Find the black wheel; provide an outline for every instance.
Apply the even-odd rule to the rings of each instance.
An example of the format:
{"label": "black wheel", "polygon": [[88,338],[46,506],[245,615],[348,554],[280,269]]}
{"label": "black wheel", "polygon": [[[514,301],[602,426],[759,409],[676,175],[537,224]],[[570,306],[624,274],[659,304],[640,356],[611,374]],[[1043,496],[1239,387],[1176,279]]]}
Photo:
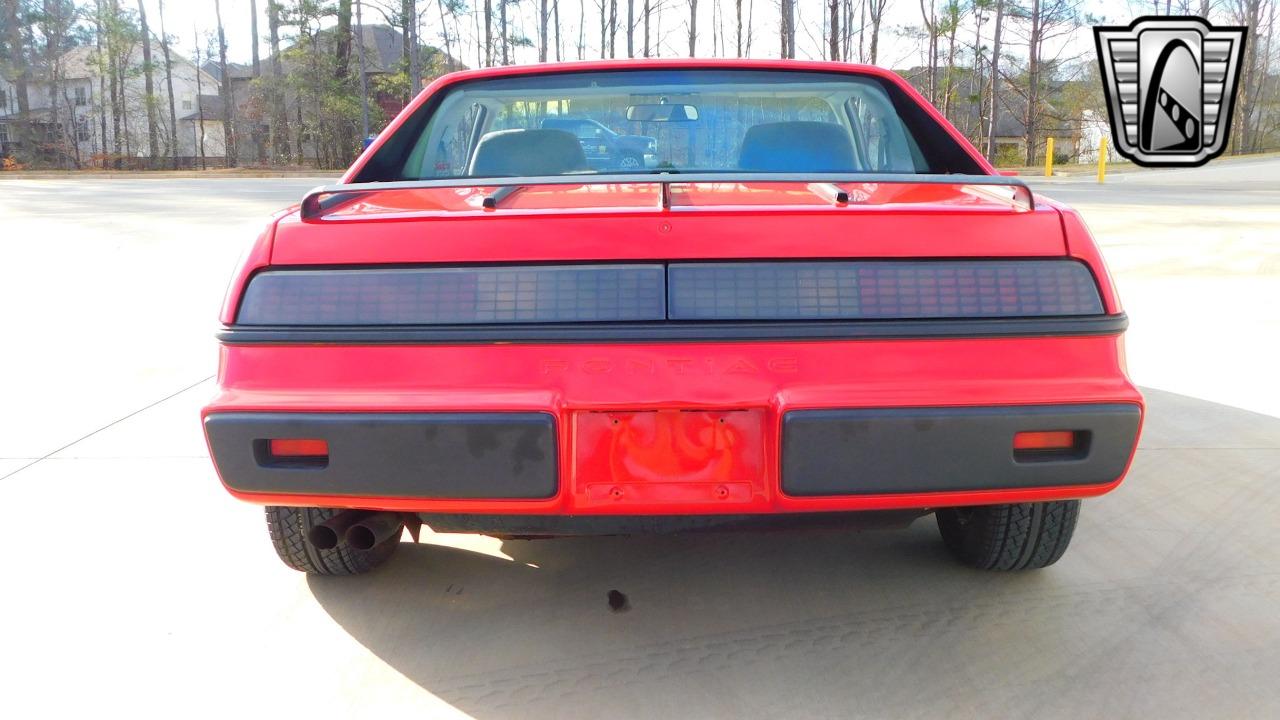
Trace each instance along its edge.
{"label": "black wheel", "polygon": [[965,564],[986,570],[1019,570],[1043,568],[1053,564],[1063,555],[1071,539],[1077,521],[1080,505],[1079,500],[952,508],[941,509],[935,512],[943,540],[955,557]]}
{"label": "black wheel", "polygon": [[643,161],[639,156],[632,154],[624,154],[619,158],[618,165],[619,169],[626,170],[638,170],[643,169]]}
{"label": "black wheel", "polygon": [[309,574],[322,575],[354,575],[368,572],[385,562],[398,548],[400,533],[396,533],[389,539],[367,550],[356,549],[343,542],[330,549],[320,549],[308,542],[307,538],[312,528],[339,513],[339,509],[280,506],[266,506],[265,512],[271,540],[280,559],[289,567]]}

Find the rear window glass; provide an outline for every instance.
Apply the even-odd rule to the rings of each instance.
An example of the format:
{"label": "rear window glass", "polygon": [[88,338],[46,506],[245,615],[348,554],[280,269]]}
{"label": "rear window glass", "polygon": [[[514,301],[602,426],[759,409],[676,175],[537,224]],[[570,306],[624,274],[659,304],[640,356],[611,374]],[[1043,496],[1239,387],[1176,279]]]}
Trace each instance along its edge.
{"label": "rear window glass", "polygon": [[371,181],[596,174],[693,172],[876,173],[983,173],[975,161],[931,116],[897,86],[873,76],[844,73],[737,70],[665,69],[542,74],[474,80],[451,86],[423,106],[373,157],[356,181]]}

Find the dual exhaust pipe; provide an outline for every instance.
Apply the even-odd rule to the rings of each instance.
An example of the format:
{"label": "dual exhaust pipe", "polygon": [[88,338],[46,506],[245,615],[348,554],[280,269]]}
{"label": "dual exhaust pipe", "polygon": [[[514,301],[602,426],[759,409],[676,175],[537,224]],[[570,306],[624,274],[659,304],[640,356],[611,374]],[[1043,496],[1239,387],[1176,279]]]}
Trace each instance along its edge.
{"label": "dual exhaust pipe", "polygon": [[356,510],[345,510],[324,522],[311,528],[307,537],[308,542],[317,549],[325,550],[335,548],[344,540],[351,547],[358,550],[368,550],[398,535],[404,528],[404,521],[399,513]]}

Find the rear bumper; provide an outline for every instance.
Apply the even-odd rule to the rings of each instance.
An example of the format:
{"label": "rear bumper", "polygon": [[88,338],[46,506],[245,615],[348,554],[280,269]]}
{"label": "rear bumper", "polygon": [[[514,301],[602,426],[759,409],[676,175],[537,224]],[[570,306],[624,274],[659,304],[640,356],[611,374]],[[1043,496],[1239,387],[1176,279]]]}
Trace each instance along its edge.
{"label": "rear bumper", "polygon": [[[795,497],[830,497],[985,490],[1019,490],[1107,484],[1123,474],[1136,440],[1141,414],[1131,403],[1005,407],[798,410],[782,415],[780,491]],[[487,500],[552,499],[560,488],[554,416],[536,413],[214,413],[204,420],[211,451],[228,486],[241,493]],[[640,493],[682,495],[693,502],[748,498],[753,474],[764,477],[755,452],[736,443],[762,443],[765,433],[752,421],[743,422],[727,413],[673,413],[665,423],[661,413],[603,413],[603,423],[576,418],[575,435],[604,439],[593,447],[578,447],[574,459],[576,481],[617,503]],[[1079,448],[1068,453],[1020,455],[1011,448],[1015,432],[1066,429],[1086,438]],[[324,439],[330,453],[311,465],[278,461],[265,452],[265,443],[272,439]],[[711,472],[688,472],[688,461],[722,465]],[[677,459],[666,476],[658,473],[667,458]],[[682,443],[710,438],[691,452]],[[644,469],[645,456],[667,455]]]}
{"label": "rear bumper", "polygon": [[[920,508],[1087,497],[1109,491],[1120,482],[1132,457],[1142,418],[1141,397],[1123,374],[1118,336],[1058,338],[588,345],[364,346],[227,345],[222,348],[219,394],[203,413],[211,453],[226,489],[242,499],[260,503],[381,508],[426,513],[538,515],[729,515]],[[1035,459],[1015,457],[1011,445],[1015,431],[1072,430],[1089,440],[1077,454]],[[327,439],[331,453],[324,467],[280,467],[259,451],[269,438]]]}

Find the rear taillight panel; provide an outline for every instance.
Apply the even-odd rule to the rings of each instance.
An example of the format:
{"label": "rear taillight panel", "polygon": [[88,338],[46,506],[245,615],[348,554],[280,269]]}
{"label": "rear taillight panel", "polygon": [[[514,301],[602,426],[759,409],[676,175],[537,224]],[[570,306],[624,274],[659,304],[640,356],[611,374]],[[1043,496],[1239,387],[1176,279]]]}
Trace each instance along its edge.
{"label": "rear taillight panel", "polygon": [[665,264],[298,269],[280,268],[257,273],[248,284],[235,322],[247,326],[305,326],[448,325],[671,322],[796,321],[1095,316],[1105,313],[1097,282],[1086,264],[1070,259],[1019,259],[1015,260],[880,260],[687,262]]}

